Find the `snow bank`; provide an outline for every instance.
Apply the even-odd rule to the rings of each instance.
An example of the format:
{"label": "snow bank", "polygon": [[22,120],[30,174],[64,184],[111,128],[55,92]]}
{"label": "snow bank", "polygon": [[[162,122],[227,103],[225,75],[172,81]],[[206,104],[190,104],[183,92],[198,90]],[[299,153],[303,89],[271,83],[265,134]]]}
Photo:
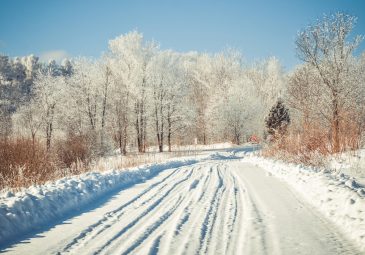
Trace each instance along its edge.
{"label": "snow bank", "polygon": [[356,242],[363,251],[365,251],[365,187],[359,184],[354,178],[344,174],[321,170],[301,165],[290,164],[275,160],[259,157],[249,153],[242,161],[252,163],[267,170],[271,174],[287,182],[290,186],[304,197],[309,203],[315,207],[338,226],[348,237]]}
{"label": "snow bank", "polygon": [[360,150],[352,151],[341,153],[337,155],[328,157],[328,167],[333,170],[339,173],[343,173],[357,178],[355,179],[365,187],[365,148]]}
{"label": "snow bank", "polygon": [[64,217],[69,213],[75,210],[79,210],[94,200],[99,199],[104,195],[115,190],[121,189],[130,185],[141,182],[156,175],[164,170],[183,166],[196,163],[197,159],[181,159],[161,164],[148,165],[123,171],[114,170],[105,172],[91,172],[80,175],[81,176],[68,177],[40,186],[34,186],[14,194],[10,191],[0,194],[0,245],[10,242],[15,238],[50,224],[54,220]]}

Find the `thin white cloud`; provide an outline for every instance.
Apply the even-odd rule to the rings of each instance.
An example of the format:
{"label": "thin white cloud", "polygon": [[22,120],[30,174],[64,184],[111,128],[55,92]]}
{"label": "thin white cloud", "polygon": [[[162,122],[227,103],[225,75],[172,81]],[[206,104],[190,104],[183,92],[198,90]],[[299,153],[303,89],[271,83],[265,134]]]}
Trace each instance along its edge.
{"label": "thin white cloud", "polygon": [[49,62],[50,60],[54,60],[57,62],[61,62],[63,59],[68,58],[70,57],[68,53],[66,51],[62,50],[54,50],[50,51],[47,51],[40,54],[40,60],[43,62]]}

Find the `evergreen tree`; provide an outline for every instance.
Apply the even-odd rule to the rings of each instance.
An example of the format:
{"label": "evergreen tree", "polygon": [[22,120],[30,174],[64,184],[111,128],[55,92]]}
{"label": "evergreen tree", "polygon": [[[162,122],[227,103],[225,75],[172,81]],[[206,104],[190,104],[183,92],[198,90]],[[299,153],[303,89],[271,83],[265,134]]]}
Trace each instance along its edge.
{"label": "evergreen tree", "polygon": [[265,122],[268,133],[274,138],[277,138],[281,136],[286,135],[285,134],[287,130],[287,126],[289,125],[290,121],[289,111],[288,110],[283,103],[282,100],[279,99],[277,103],[272,107],[268,116],[266,117]]}

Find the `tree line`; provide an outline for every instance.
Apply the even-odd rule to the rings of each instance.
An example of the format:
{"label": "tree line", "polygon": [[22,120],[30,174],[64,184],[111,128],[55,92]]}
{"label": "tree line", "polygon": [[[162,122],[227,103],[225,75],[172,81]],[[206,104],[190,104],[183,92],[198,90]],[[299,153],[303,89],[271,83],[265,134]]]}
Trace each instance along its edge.
{"label": "tree line", "polygon": [[110,40],[108,52],[99,59],[78,58],[69,62],[68,72],[55,72],[51,67],[36,74],[30,99],[21,104],[12,116],[13,127],[12,134],[16,136],[29,136],[32,140],[39,139],[44,140],[47,150],[52,149],[53,141],[70,137],[82,137],[92,143],[92,147],[96,155],[103,155],[117,146],[123,154],[135,148],[140,152],[145,152],[148,146],[154,145],[162,152],[165,148],[171,152],[172,144],[192,144],[195,138],[203,144],[228,140],[238,144],[246,141],[249,135],[263,131],[260,123],[267,108],[273,104],[282,91],[284,83],[284,73],[278,60],[274,58],[249,66],[245,64],[240,53],[231,49],[217,54],[209,54],[193,52],[187,53],[180,53],[169,50],[161,50],[156,43],[144,40],[142,34],[134,31]]}
{"label": "tree line", "polygon": [[362,40],[361,36],[352,36],[351,32],[356,22],[355,17],[340,12],[324,17],[300,31],[296,39],[297,55],[304,62],[286,73],[277,58],[273,57],[254,63],[247,63],[239,51],[230,49],[214,54],[194,52],[183,53],[170,50],[162,50],[156,42],[147,40],[136,30],[110,40],[107,51],[98,59],[80,57],[58,64],[53,61],[47,64],[39,63],[35,56],[12,60],[5,56],[0,57],[0,104],[2,110],[1,135],[3,141],[21,138],[26,140],[31,152],[44,149],[44,155],[55,155],[56,161],[67,167],[77,160],[83,161],[118,151],[124,155],[130,152],[144,153],[152,146],[161,152],[173,150],[175,145],[198,143],[205,144],[229,141],[238,144],[248,141],[252,135],[268,141],[273,151],[281,151],[288,154],[300,155],[306,159],[313,153],[328,154],[363,147],[365,122],[365,53],[355,56],[354,52]]}

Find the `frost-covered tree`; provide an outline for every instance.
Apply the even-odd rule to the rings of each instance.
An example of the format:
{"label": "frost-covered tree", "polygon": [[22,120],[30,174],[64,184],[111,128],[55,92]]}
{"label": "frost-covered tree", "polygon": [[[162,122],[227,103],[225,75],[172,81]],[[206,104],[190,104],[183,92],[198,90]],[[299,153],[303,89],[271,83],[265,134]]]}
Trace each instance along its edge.
{"label": "frost-covered tree", "polygon": [[51,147],[51,144],[55,128],[56,120],[58,116],[59,112],[59,104],[62,99],[61,95],[65,87],[66,87],[64,78],[61,76],[54,76],[51,74],[39,74],[35,82],[35,99],[31,103],[35,104],[38,108],[39,113],[38,113],[42,120],[42,126],[44,130],[45,134],[46,142],[46,147],[48,151]]}
{"label": "frost-covered tree", "polygon": [[214,121],[212,121],[216,138],[220,137],[220,140],[228,140],[238,145],[246,140],[246,137],[257,132],[254,130],[255,122],[255,114],[257,110],[260,107],[258,103],[252,95],[252,91],[247,83],[238,83],[230,87],[228,93],[226,93],[226,98],[217,99],[213,109],[212,116],[215,116]]}
{"label": "frost-covered tree", "polygon": [[165,52],[158,52],[151,60],[151,65],[149,65],[148,74],[147,79],[151,86],[150,88],[152,108],[151,110],[151,114],[154,124],[155,132],[157,140],[157,144],[160,152],[162,152],[164,143],[166,124],[166,120],[167,96],[168,76],[169,72],[170,58]]}
{"label": "frost-covered tree", "polygon": [[63,76],[71,76],[73,72],[73,67],[71,61],[68,59],[64,59],[62,62],[61,67],[61,71]]}
{"label": "frost-covered tree", "polygon": [[194,133],[195,133],[199,143],[207,144],[208,140],[208,115],[207,111],[210,94],[211,82],[210,83],[211,75],[211,57],[207,54],[202,54],[200,55],[195,55],[189,63],[189,72],[188,80],[190,87],[190,103],[194,110]]}
{"label": "frost-covered tree", "polygon": [[271,57],[263,61],[256,63],[246,71],[246,74],[252,82],[257,95],[259,97],[258,100],[262,101],[262,102],[267,110],[268,111],[271,107],[280,97],[284,96],[286,89],[286,81],[283,69],[278,59],[274,57]]}
{"label": "frost-covered tree", "polygon": [[131,74],[129,66],[125,59],[117,56],[112,55],[108,57],[111,70],[111,80],[110,97],[110,111],[111,117],[110,117],[112,133],[112,136],[119,148],[121,153],[126,154],[127,152],[127,146],[130,135],[130,121],[132,117],[131,108],[132,110],[131,101]]}
{"label": "frost-covered tree", "polygon": [[183,124],[183,119],[187,115],[183,113],[183,111],[187,112],[185,104],[187,96],[187,88],[183,86],[185,82],[185,71],[183,67],[183,61],[180,54],[169,51],[161,51],[153,57],[148,73],[148,81],[150,85],[150,93],[152,106],[150,110],[151,119],[152,119],[157,142],[160,152],[162,152],[164,146],[165,138],[167,138],[168,150],[171,151],[171,144],[174,134],[187,124],[187,120]]}
{"label": "frost-covered tree", "polygon": [[10,82],[11,76],[11,66],[9,61],[9,57],[4,55],[1,55],[0,53],[0,85],[3,85],[9,82]]}
{"label": "frost-covered tree", "polygon": [[222,141],[229,140],[237,144],[245,141],[245,137],[253,133],[252,127],[255,120],[255,113],[262,108],[254,96],[253,83],[245,73],[241,55],[237,52],[233,51],[228,51],[214,56],[212,60],[213,65],[212,72],[209,107],[209,122],[212,127],[211,133],[213,134],[214,140],[218,140]]}
{"label": "frost-covered tree", "polygon": [[112,81],[110,65],[106,60],[96,60],[82,58],[73,60],[72,75],[64,78],[66,80],[67,86],[64,108],[69,113],[64,116],[64,123],[65,131],[70,134],[82,137],[87,136],[92,145],[94,154],[100,155],[104,155],[110,148],[108,132],[108,119],[111,109],[110,105],[111,101],[111,87]]}
{"label": "frost-covered tree", "polygon": [[21,60],[21,61],[25,67],[27,80],[28,79],[33,79],[35,78],[38,71],[40,65],[39,62],[39,58],[33,55],[28,55],[30,56],[23,57]]}
{"label": "frost-covered tree", "polygon": [[324,102],[322,86],[317,86],[322,82],[321,79],[314,68],[307,64],[297,67],[289,76],[288,80],[287,97],[288,105],[293,109],[302,113],[302,124],[306,126],[312,121],[318,121],[318,119],[324,118],[322,108],[318,106],[318,102]]}
{"label": "frost-covered tree", "polygon": [[135,31],[115,38],[109,42],[109,48],[113,56],[122,59],[124,58],[123,68],[129,72],[129,77],[128,81],[133,89],[131,92],[131,99],[133,102],[134,124],[138,150],[140,152],[145,152],[147,145],[147,130],[148,118],[147,114],[148,110],[148,92],[147,71],[151,61],[158,48],[154,42],[144,42],[143,35]]}
{"label": "frost-covered tree", "polygon": [[21,106],[13,116],[14,122],[16,126],[23,130],[17,130],[21,133],[25,132],[29,134],[32,140],[33,147],[33,149],[35,144],[36,136],[39,132],[43,124],[44,120],[42,113],[40,106],[35,100],[36,99],[30,99],[32,100],[25,105]]}
{"label": "frost-covered tree", "polygon": [[299,33],[296,42],[298,57],[316,69],[322,81],[318,86],[324,86],[327,91],[328,97],[331,102],[328,110],[331,120],[332,146],[332,153],[340,152],[340,128],[341,112],[344,104],[348,99],[347,93],[351,93],[351,87],[346,81],[353,52],[362,40],[362,36],[357,36],[350,42],[348,38],[356,22],[356,18],[352,16],[341,13],[336,13],[329,16],[325,15],[322,20],[310,25]]}
{"label": "frost-covered tree", "polygon": [[268,114],[272,106],[276,103],[278,99],[285,96],[287,83],[286,76],[280,63],[278,59],[274,57],[270,57],[247,68],[244,72],[245,74],[251,82],[253,88],[252,95],[259,102],[259,106],[256,111],[255,130],[255,134],[259,135],[263,135],[265,131],[262,122]]}
{"label": "frost-covered tree", "polygon": [[47,67],[46,65],[46,72],[51,75],[54,76],[60,76],[62,73],[62,71],[59,65],[57,64],[55,60],[50,60],[48,63]]}
{"label": "frost-covered tree", "polygon": [[172,143],[174,139],[176,144],[181,142],[181,137],[186,137],[187,130],[192,126],[192,110],[188,100],[189,92],[187,83],[187,68],[186,68],[184,56],[175,53],[170,57],[172,58],[170,67],[171,69],[167,78],[168,83],[167,86],[167,103],[166,110],[167,114],[166,118],[167,124],[167,137],[168,151],[171,152],[172,148]]}

